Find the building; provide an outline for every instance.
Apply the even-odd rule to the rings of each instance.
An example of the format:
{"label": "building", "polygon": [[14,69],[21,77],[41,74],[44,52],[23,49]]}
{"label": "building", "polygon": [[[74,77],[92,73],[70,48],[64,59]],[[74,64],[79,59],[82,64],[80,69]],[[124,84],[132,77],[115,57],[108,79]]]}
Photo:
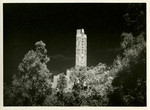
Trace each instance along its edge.
{"label": "building", "polygon": [[76,40],[76,62],[75,66],[78,67],[86,67],[87,65],[87,37],[85,33],[84,34],[84,29],[77,29]]}
{"label": "building", "polygon": [[52,88],[56,88],[57,86],[57,80],[59,79],[59,75],[55,75],[53,78]]}
{"label": "building", "polygon": [[[76,57],[75,66],[76,68],[81,67],[86,67],[87,65],[87,37],[85,33],[84,34],[84,29],[77,29],[76,38]],[[67,83],[67,87],[65,91],[70,91],[72,88],[74,84],[74,82],[70,81],[71,72],[72,72],[71,70],[67,69],[65,77],[66,77]],[[54,75],[53,81],[52,88],[56,88],[57,86],[57,80],[59,79],[59,75],[55,76]]]}

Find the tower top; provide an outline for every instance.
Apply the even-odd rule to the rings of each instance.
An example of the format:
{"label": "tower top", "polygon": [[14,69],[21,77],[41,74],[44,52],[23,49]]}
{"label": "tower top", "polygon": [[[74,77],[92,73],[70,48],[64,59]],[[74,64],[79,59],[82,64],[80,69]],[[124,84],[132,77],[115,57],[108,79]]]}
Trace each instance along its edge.
{"label": "tower top", "polygon": [[84,29],[77,29],[77,35],[75,36],[86,36],[85,32],[84,34]]}

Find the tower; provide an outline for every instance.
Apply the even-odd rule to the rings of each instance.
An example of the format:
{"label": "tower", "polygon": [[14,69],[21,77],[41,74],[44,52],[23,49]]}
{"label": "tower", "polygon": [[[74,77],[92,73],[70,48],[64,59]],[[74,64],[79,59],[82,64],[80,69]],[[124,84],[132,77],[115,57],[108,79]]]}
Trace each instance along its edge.
{"label": "tower", "polygon": [[76,67],[86,67],[87,65],[87,37],[85,33],[84,34],[84,29],[77,29],[76,40]]}

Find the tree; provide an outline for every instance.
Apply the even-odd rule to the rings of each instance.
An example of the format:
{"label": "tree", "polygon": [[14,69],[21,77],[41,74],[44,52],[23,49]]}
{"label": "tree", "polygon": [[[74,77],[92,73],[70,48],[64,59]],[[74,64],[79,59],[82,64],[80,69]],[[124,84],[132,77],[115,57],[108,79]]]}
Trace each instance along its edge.
{"label": "tree", "polygon": [[132,32],[134,36],[138,36],[140,33],[144,31],[145,33],[146,29],[146,4],[142,3],[137,3],[139,4],[130,3],[132,4],[128,4],[128,6],[124,15],[124,21],[125,21],[124,23],[125,29],[124,31],[129,33]]}
{"label": "tree", "polygon": [[110,94],[109,99],[110,97],[109,105],[120,105],[126,106],[124,105],[133,106],[145,106],[146,104],[146,4],[139,4],[141,3],[136,4],[132,3],[134,4],[128,4],[128,6],[124,15],[124,20],[125,32],[121,34],[122,39],[121,46],[122,53],[120,53],[114,61],[114,62],[110,71],[111,74],[114,78],[113,83],[112,83],[114,91]]}
{"label": "tree", "polygon": [[35,44],[36,48],[36,51],[32,50],[27,53],[18,67],[18,74],[15,74],[13,78],[13,82],[12,82],[14,89],[13,93],[14,93],[16,98],[18,98],[16,101],[16,105],[42,105],[43,102],[47,94],[50,94],[51,90],[51,74],[47,68],[47,64],[49,60],[49,57],[47,57],[47,51],[45,47],[47,45],[41,41],[40,41]]}
{"label": "tree", "polygon": [[119,61],[118,68],[116,64],[117,69],[120,69],[115,73],[114,71],[115,77],[115,78],[113,81],[113,83],[114,91],[112,95],[110,95],[110,105],[133,105],[142,106],[146,105],[146,43],[144,39],[145,35],[145,33],[141,33],[139,36],[135,37],[131,34],[126,33],[122,35],[124,36],[124,38],[123,42],[121,44],[123,51],[122,57],[120,59],[116,59],[118,63]]}
{"label": "tree", "polygon": [[[110,74],[109,69],[105,64],[99,63],[98,65],[94,67],[89,69],[85,74],[86,78],[86,81],[85,79],[88,88],[84,91],[81,92],[83,98],[82,99],[86,98],[86,101],[82,102],[85,104],[90,106],[94,105],[92,106],[98,106],[107,105],[109,101],[108,95],[111,90],[112,92],[112,86],[111,84],[113,79],[111,75]],[[88,101],[89,100],[91,101]]]}
{"label": "tree", "polygon": [[67,86],[67,83],[66,78],[64,74],[65,73],[61,73],[60,75],[59,73],[59,77],[57,81],[57,87],[55,88],[58,88],[61,94]]}

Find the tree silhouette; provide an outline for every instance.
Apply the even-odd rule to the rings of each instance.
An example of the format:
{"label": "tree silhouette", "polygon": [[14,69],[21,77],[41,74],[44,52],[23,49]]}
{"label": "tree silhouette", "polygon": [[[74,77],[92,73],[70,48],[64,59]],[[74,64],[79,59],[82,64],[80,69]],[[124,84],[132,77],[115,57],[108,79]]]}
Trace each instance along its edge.
{"label": "tree silhouette", "polygon": [[13,82],[12,83],[14,88],[13,91],[14,97],[18,100],[15,100],[16,105],[42,105],[43,102],[47,94],[50,94],[51,90],[51,74],[47,68],[47,65],[46,65],[49,60],[49,59],[46,54],[47,54],[47,51],[45,47],[47,45],[41,41],[40,41],[35,44],[36,47],[36,51],[32,50],[27,53],[18,67],[18,74],[15,74],[13,78]]}

